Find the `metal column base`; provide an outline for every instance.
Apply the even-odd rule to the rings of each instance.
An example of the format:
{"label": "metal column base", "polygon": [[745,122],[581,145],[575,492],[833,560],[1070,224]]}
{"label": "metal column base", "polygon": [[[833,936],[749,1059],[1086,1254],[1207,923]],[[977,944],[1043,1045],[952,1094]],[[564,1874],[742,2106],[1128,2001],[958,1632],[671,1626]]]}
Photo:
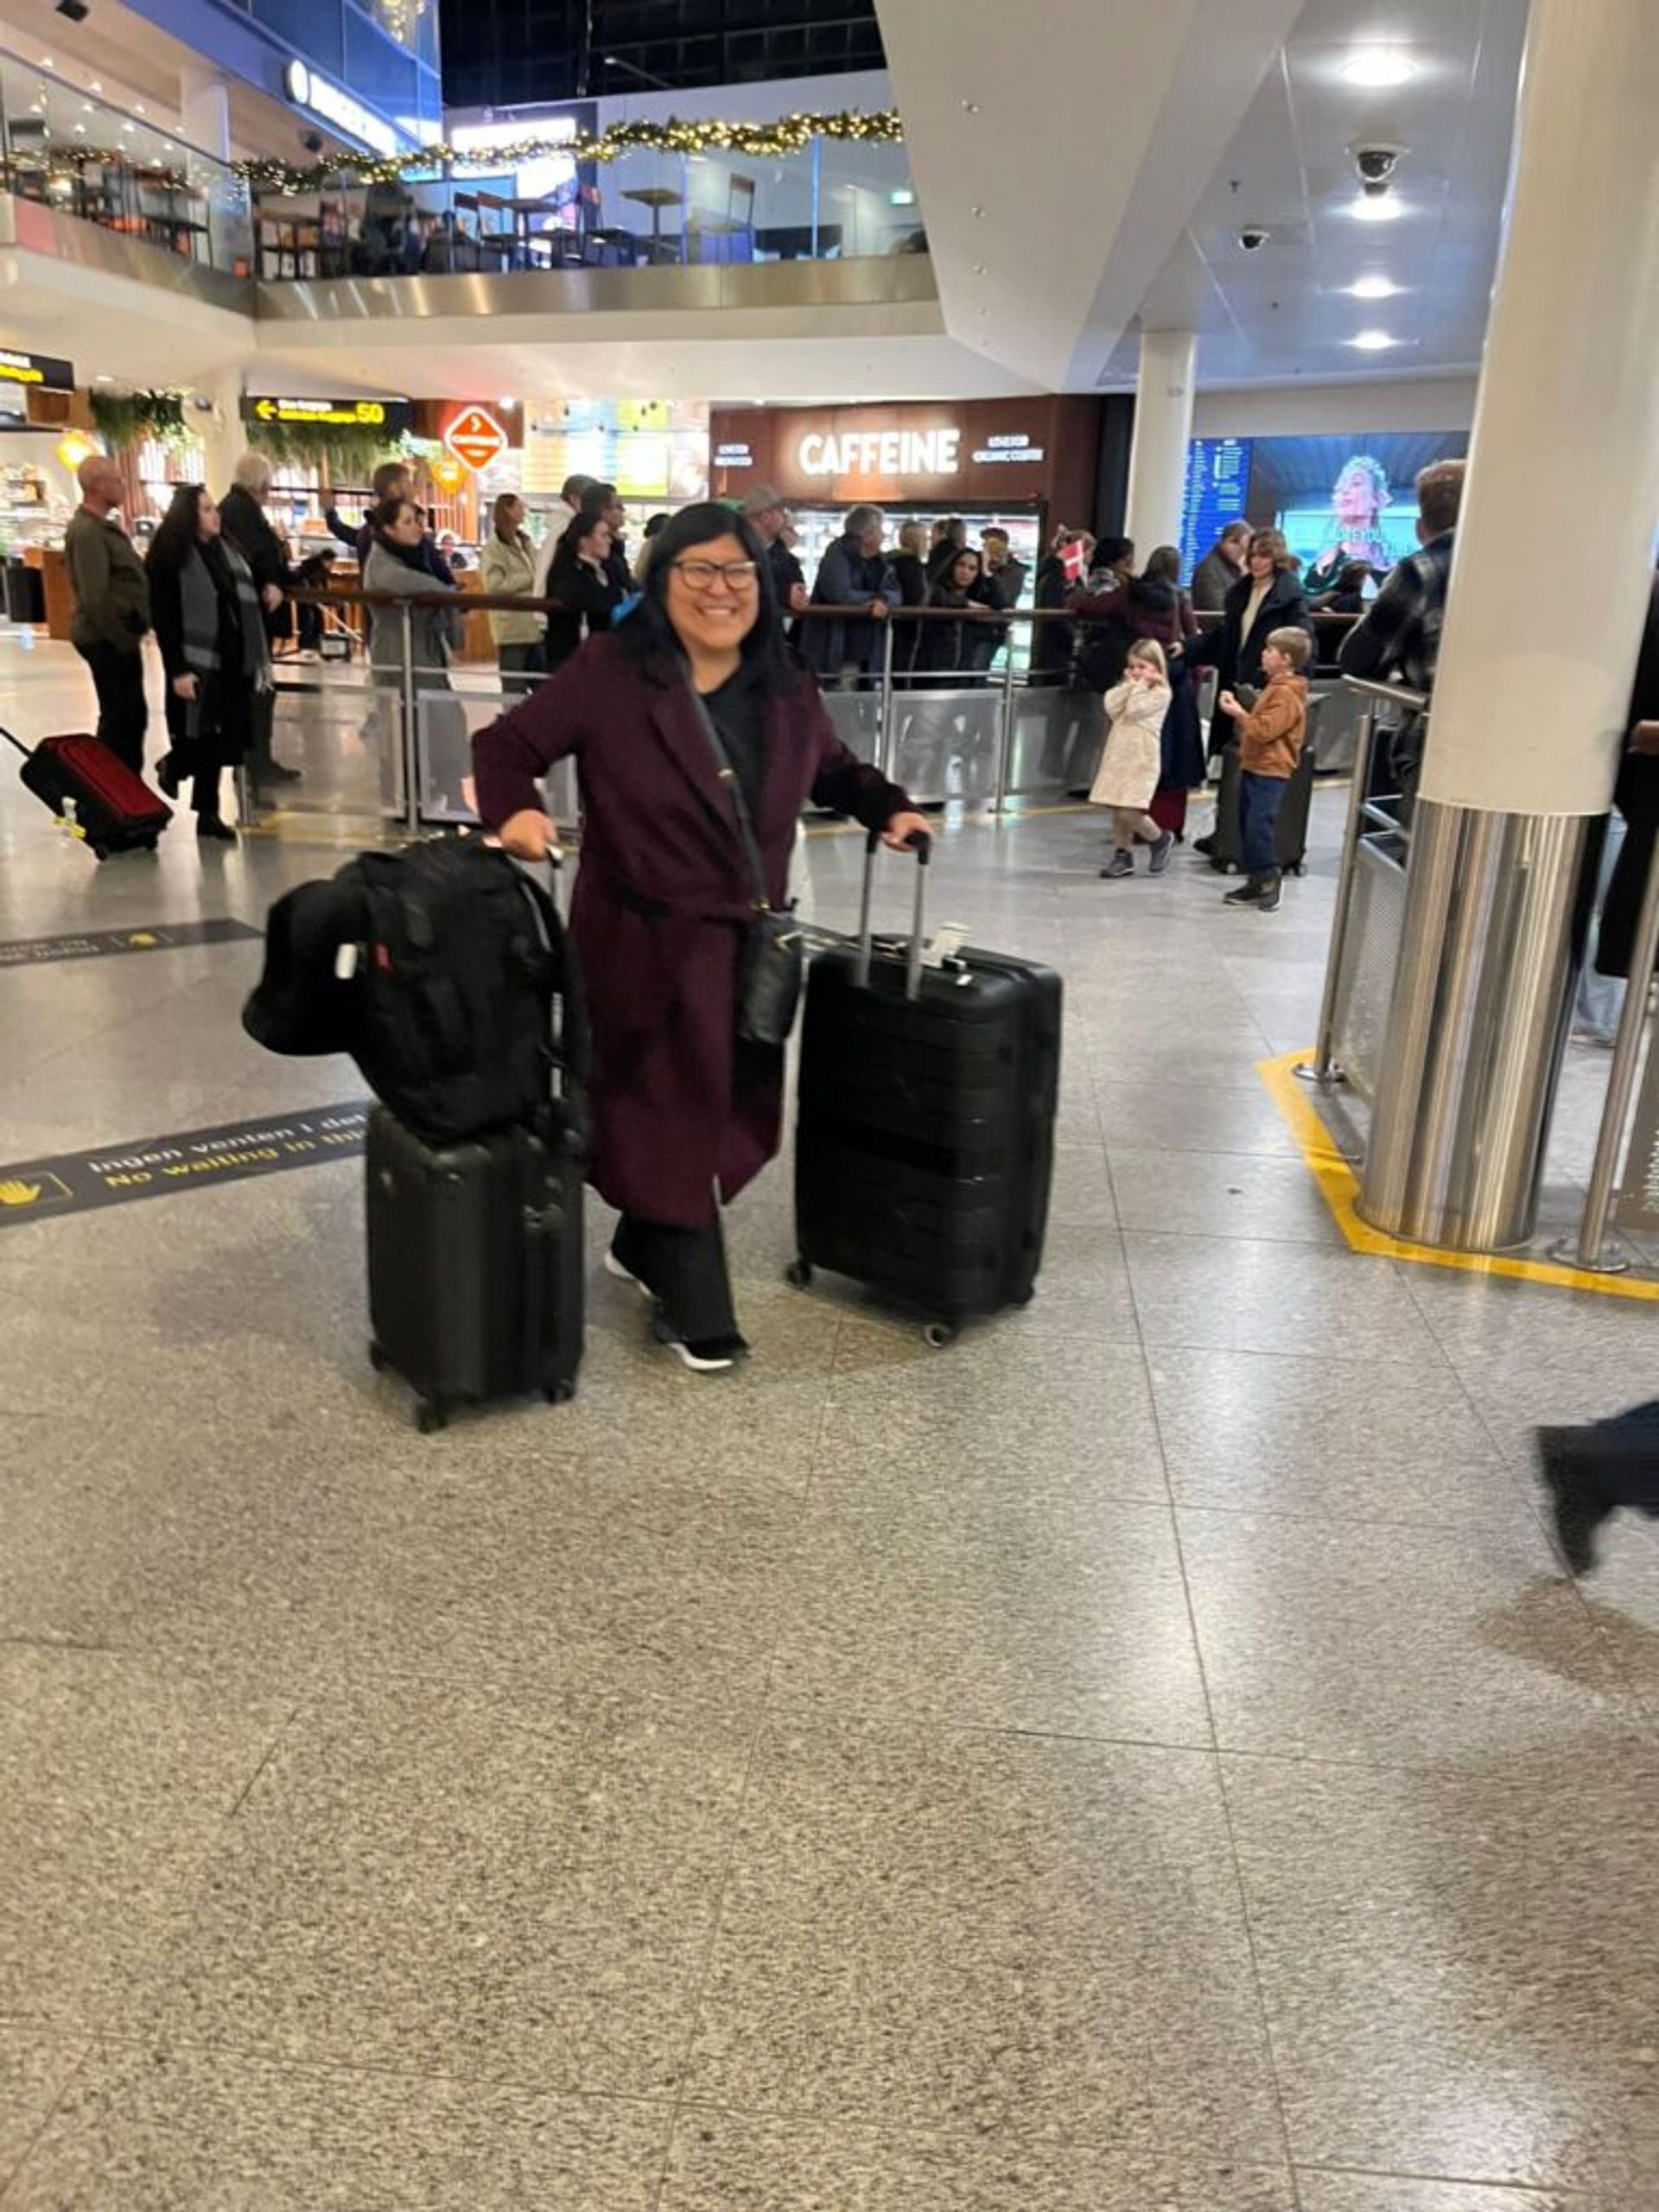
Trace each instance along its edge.
{"label": "metal column base", "polygon": [[1535,1230],[1537,1194],[1574,980],[1573,938],[1586,844],[1594,817],[1490,813],[1420,798],[1414,810],[1401,951],[1357,1210],[1367,1224],[1392,1236],[1459,1251],[1496,1253],[1526,1244]]}

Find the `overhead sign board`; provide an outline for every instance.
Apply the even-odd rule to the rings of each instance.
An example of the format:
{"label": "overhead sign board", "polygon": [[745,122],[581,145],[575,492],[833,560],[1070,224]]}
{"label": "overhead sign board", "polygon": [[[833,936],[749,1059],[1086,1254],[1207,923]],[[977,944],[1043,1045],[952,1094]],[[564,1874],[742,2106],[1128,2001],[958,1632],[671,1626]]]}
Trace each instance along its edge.
{"label": "overhead sign board", "polygon": [[68,360],[9,350],[0,350],[0,386],[71,391],[75,388],[73,365]]}
{"label": "overhead sign board", "polygon": [[476,405],[465,408],[445,429],[443,441],[454,455],[474,472],[480,471],[508,447],[508,439],[504,429],[486,410]]}
{"label": "overhead sign board", "polygon": [[374,151],[388,157],[397,155],[404,146],[397,131],[352,96],[299,59],[290,59],[284,67],[283,79],[284,92],[292,104],[321,120],[344,137],[355,139]]}
{"label": "overhead sign board", "polygon": [[384,430],[389,440],[399,436],[411,426],[413,409],[410,400],[399,398],[352,399],[282,397],[261,395],[244,395],[240,413],[245,422],[317,428],[372,428]]}

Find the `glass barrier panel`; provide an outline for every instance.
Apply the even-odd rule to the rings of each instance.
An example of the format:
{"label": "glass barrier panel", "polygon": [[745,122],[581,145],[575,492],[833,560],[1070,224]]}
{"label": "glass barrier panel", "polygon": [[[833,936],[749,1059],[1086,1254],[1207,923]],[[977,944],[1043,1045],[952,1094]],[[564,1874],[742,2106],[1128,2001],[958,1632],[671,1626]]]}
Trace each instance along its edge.
{"label": "glass barrier panel", "polygon": [[926,251],[920,208],[911,177],[904,143],[827,138],[820,140],[817,258],[844,258]]}
{"label": "glass barrier panel", "polygon": [[1029,687],[1015,691],[1007,790],[1009,797],[1055,800],[1090,789],[1105,744],[1106,728],[1103,699],[1086,690]]}
{"label": "glass barrier panel", "polygon": [[921,804],[991,798],[996,791],[996,771],[1002,701],[998,691],[966,687],[899,692],[893,701],[890,777]]}
{"label": "glass barrier panel", "polygon": [[4,162],[0,167],[0,186],[10,193],[203,265],[242,276],[251,273],[251,232],[247,188],[229,166],[134,115],[126,114],[9,55],[0,54],[0,104],[5,116]]}
{"label": "glass barrier panel", "polygon": [[282,786],[281,806],[283,812],[361,818],[368,829],[405,811],[401,703],[397,689],[372,683],[365,666],[327,668],[319,664],[300,674],[280,665],[276,677],[272,751],[276,760],[301,770],[302,781]]}
{"label": "glass barrier panel", "polygon": [[582,168],[556,152],[510,171],[480,163],[367,188],[343,176],[315,194],[262,194],[258,206],[261,273],[270,278],[513,270],[576,267],[711,266],[921,249],[902,146],[836,144],[836,212],[826,215],[820,168],[829,161],[831,142],[823,142],[776,161],[718,151],[681,154],[642,148]]}

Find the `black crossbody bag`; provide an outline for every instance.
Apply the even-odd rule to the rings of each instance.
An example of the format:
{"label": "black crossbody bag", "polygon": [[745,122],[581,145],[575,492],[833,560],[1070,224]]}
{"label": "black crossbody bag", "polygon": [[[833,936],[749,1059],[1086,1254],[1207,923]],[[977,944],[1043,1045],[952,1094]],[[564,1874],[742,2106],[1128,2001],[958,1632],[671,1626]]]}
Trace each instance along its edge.
{"label": "black crossbody bag", "polygon": [[775,1047],[785,1045],[794,1021],[802,988],[804,961],[803,935],[791,907],[780,911],[770,906],[763,862],[746,796],[714,718],[700,694],[687,687],[715,761],[717,773],[730,798],[753,887],[753,913],[746,928],[737,976],[735,1023],[737,1035],[742,1041]]}

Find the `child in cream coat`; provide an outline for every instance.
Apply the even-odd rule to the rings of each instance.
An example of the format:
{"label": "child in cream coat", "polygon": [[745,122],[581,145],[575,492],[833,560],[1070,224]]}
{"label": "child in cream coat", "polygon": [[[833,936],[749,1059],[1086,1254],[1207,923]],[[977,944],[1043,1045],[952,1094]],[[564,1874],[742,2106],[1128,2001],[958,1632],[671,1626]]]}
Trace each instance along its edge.
{"label": "child in cream coat", "polygon": [[1112,810],[1115,849],[1111,860],[1099,873],[1107,879],[1133,875],[1133,849],[1137,837],[1150,844],[1149,873],[1160,875],[1167,865],[1173,842],[1173,833],[1161,830],[1147,811],[1161,772],[1161,733],[1172,697],[1162,646],[1154,640],[1141,640],[1129,648],[1123,680],[1104,695],[1109,730],[1100,767],[1090,794],[1090,803]]}

